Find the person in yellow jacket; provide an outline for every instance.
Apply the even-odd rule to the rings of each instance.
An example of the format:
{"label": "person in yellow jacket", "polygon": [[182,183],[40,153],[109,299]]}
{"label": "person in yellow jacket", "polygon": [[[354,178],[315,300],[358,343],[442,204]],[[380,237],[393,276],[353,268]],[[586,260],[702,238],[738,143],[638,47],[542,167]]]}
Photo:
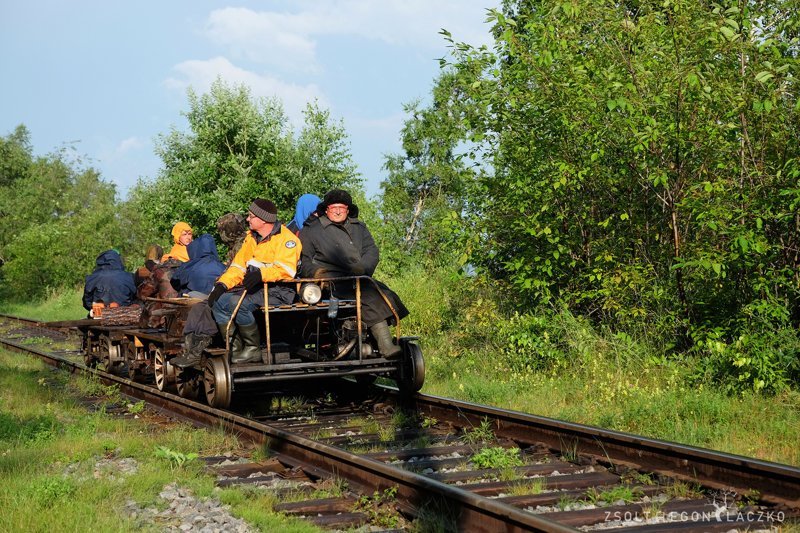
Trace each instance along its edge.
{"label": "person in yellow jacket", "polygon": [[[274,203],[266,199],[256,198],[250,206],[247,221],[250,230],[231,264],[219,278],[208,298],[208,304],[224,339],[228,323],[244,290],[246,294],[235,319],[238,335],[234,337],[232,363],[261,362],[261,357],[259,329],[253,312],[264,304],[264,283],[294,279],[302,247],[300,239],[277,219],[277,209]],[[288,284],[268,287],[269,304],[290,304],[294,299],[296,291]]]}
{"label": "person in yellow jacket", "polygon": [[187,247],[193,240],[193,231],[190,225],[184,222],[178,222],[173,227],[171,232],[174,240],[174,244],[171,250],[160,259],[162,263],[170,259],[175,259],[182,262],[189,262],[189,257]]}

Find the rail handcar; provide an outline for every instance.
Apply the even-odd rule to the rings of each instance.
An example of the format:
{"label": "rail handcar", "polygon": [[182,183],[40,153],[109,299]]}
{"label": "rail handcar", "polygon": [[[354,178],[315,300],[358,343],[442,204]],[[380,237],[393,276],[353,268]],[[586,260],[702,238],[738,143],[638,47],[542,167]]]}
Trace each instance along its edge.
{"label": "rail handcar", "polygon": [[[326,287],[330,280],[307,279],[291,281],[298,293],[297,301],[289,305],[270,305],[267,290],[258,322],[262,340],[261,363],[231,363],[232,343],[219,335],[211,346],[203,351],[200,363],[180,370],[169,361],[183,352],[183,329],[189,309],[194,305],[206,305],[204,301],[190,298],[147,299],[143,316],[138,325],[115,325],[103,319],[73,322],[83,333],[84,358],[88,366],[102,363],[108,372],[121,373],[127,369],[129,378],[137,381],[152,380],[161,391],[174,386],[181,396],[194,399],[203,395],[210,406],[224,408],[229,407],[235,394],[246,391],[279,391],[301,382],[353,376],[359,383],[369,383],[380,377],[393,378],[401,391],[409,393],[419,391],[424,382],[425,364],[417,337],[400,336],[399,318],[387,299],[383,298],[395,315],[396,327],[395,338],[402,349],[401,355],[393,359],[384,358],[377,351],[375,342],[361,320],[361,288],[364,283],[374,283],[381,295],[380,288],[369,276],[359,276],[335,280],[356,283],[355,300],[339,300],[330,297]],[[158,328],[144,327],[155,317],[160,324]],[[235,313],[227,328],[234,334]]]}

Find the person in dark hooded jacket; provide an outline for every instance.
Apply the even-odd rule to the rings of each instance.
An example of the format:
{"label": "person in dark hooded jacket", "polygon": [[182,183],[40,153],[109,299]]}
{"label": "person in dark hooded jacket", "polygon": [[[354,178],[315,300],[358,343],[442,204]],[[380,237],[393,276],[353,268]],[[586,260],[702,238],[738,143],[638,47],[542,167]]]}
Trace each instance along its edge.
{"label": "person in dark hooded jacket", "polygon": [[173,272],[171,280],[173,285],[180,294],[187,291],[191,291],[206,294],[210,293],[218,277],[225,271],[225,267],[219,259],[215,242],[212,236],[208,234],[203,234],[187,246],[189,261],[181,265]]}
{"label": "person in dark hooded jacket", "polygon": [[[332,278],[352,276],[372,276],[378,264],[379,252],[371,234],[364,223],[358,219],[358,207],[353,203],[351,195],[343,190],[335,189],[328,192],[316,209],[319,217],[306,222],[300,234],[302,249],[300,269],[303,278]],[[401,348],[393,342],[388,325],[394,317],[391,309],[384,300],[383,295],[387,298],[400,319],[408,315],[408,311],[398,295],[381,282],[360,282],[361,296],[362,322],[367,326],[378,345],[378,351],[383,357],[392,358],[401,355]],[[355,299],[355,283],[347,281],[331,282],[333,296],[342,299]]]}
{"label": "person in dark hooded jacket", "polygon": [[114,250],[109,250],[102,253],[97,257],[95,270],[86,277],[83,299],[84,309],[91,310],[94,302],[101,302],[107,306],[114,304],[122,307],[131,305],[136,295],[136,288],[134,284],[133,274],[125,271],[121,256]]}

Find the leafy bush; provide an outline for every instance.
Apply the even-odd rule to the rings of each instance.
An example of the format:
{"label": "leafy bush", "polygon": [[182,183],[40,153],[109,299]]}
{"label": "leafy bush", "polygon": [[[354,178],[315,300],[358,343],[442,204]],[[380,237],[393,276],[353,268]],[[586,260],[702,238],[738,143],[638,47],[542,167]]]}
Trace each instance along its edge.
{"label": "leafy bush", "polygon": [[156,179],[138,184],[130,193],[130,207],[139,213],[139,224],[158,235],[168,236],[171,226],[180,219],[191,224],[195,233],[216,233],[216,218],[228,212],[243,212],[255,196],[266,196],[277,204],[280,220],[287,222],[293,217],[296,200],[304,193],[314,193],[321,196],[331,188],[342,187],[358,192],[362,186],[347,144],[347,135],[341,122],[333,120],[329,112],[312,103],[305,108],[303,129],[295,135],[279,100],[253,97],[246,85],[230,86],[218,78],[206,94],[188,93],[189,108],[185,113],[189,128],[184,132],[175,128],[159,137],[156,149],[163,162],[163,169]]}
{"label": "leafy bush", "polygon": [[492,448],[485,448],[474,454],[470,461],[479,468],[507,468],[517,466],[524,464],[519,455],[520,449],[514,448],[490,447]]}
{"label": "leafy bush", "polygon": [[553,325],[551,317],[544,315],[522,314],[514,313],[509,319],[500,321],[497,330],[497,342],[511,369],[520,372],[551,369],[562,367],[566,364],[566,354],[555,345],[551,340]]}
{"label": "leafy bush", "polygon": [[492,427],[492,423],[485,416],[479,425],[469,429],[465,428],[463,430],[463,441],[468,444],[475,444],[483,442],[488,442],[494,440],[495,436]]}
{"label": "leafy bush", "polygon": [[383,261],[378,272],[374,277],[384,282],[399,295],[410,312],[409,316],[402,323],[404,334],[418,335],[423,337],[434,334],[445,328],[448,306],[452,304],[453,294],[453,286],[456,280],[453,276],[453,271],[449,269],[439,269],[431,270],[419,265],[400,272],[391,277],[382,276]]}
{"label": "leafy bush", "polygon": [[700,355],[699,366],[694,378],[720,384],[730,393],[739,393],[748,390],[759,392],[775,393],[787,388],[800,377],[800,339],[794,329],[785,327],[773,332],[761,332],[743,333],[729,343],[724,340],[721,330],[717,329],[709,332],[706,338],[698,342],[696,352]]}

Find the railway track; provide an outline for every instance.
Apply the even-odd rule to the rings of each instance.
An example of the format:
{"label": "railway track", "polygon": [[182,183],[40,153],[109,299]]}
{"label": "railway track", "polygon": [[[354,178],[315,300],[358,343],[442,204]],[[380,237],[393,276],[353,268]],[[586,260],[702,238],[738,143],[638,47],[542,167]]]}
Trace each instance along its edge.
{"label": "railway track", "polygon": [[[340,529],[368,524],[392,529],[429,521],[445,529],[464,531],[560,531],[622,529],[629,531],[732,531],[775,530],[800,518],[800,469],[794,467],[423,394],[404,399],[389,387],[375,386],[368,396],[353,393],[360,385],[332,381],[325,393],[300,399],[286,398],[260,413],[243,399],[246,409],[222,411],[128,379],[85,367],[76,350],[61,346],[57,352],[22,343],[29,337],[57,338],[60,344],[71,342],[63,332],[53,332],[30,321],[7,325],[14,317],[1,316],[0,341],[6,348],[36,355],[68,371],[96,372],[108,383],[116,383],[124,394],[147,402],[177,416],[210,426],[216,425],[270,448],[271,459],[255,463],[243,458],[206,458],[209,466],[217,475],[219,485],[258,485],[302,499],[277,505],[276,510],[306,518],[325,528]],[[338,487],[325,493],[320,487]]]}

